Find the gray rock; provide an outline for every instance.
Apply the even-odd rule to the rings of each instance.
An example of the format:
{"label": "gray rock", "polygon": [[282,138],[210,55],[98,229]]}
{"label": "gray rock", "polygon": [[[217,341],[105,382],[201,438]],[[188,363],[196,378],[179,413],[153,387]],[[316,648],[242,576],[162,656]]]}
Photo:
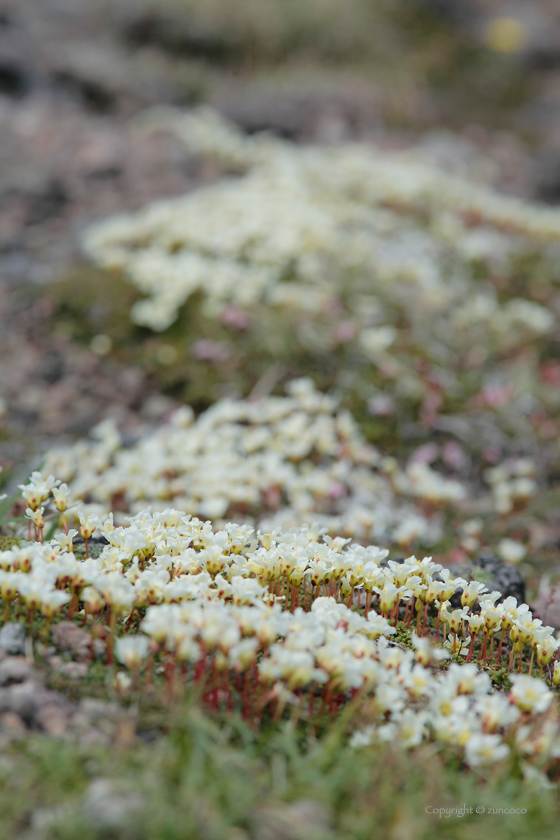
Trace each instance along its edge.
{"label": "gray rock", "polygon": [[128,825],[134,817],[138,817],[143,805],[142,799],[137,793],[122,793],[117,790],[114,782],[108,779],[98,778],[91,783],[83,799],[82,813],[85,818],[93,827],[108,830],[115,830],[122,829]]}
{"label": "gray rock", "polygon": [[19,657],[9,657],[0,662],[0,686],[6,686],[15,683],[21,683],[26,681],[31,675],[33,670],[32,666],[26,659]]}
{"label": "gray rock", "polygon": [[[453,577],[463,577],[468,581],[475,580],[484,583],[490,591],[497,590],[502,594],[501,601],[508,597],[512,596],[516,598],[519,603],[526,601],[525,582],[517,567],[496,557],[481,557],[468,566],[453,569]],[[463,589],[459,586],[450,600],[451,606],[457,608],[461,606],[461,597]],[[405,563],[405,558],[399,557],[390,559],[397,563]],[[383,560],[380,566],[387,566],[389,560]],[[441,580],[438,574],[434,574],[434,579]]]}
{"label": "gray rock", "polygon": [[560,629],[560,587],[549,588],[546,584],[540,588],[536,601],[533,604],[533,614],[544,622],[545,625],[552,625],[556,630]]}
{"label": "gray rock", "polygon": [[334,836],[330,823],[328,811],[324,804],[313,800],[300,800],[290,804],[275,802],[265,803],[254,811],[252,822],[254,840],[313,840],[313,838],[324,840]]}
{"label": "gray rock", "polygon": [[86,663],[69,661],[62,663],[58,669],[61,674],[72,679],[81,679],[87,676],[88,672],[88,667]]}
{"label": "gray rock", "polygon": [[92,698],[86,697],[81,700],[80,705],[80,711],[92,722],[96,722],[100,720],[105,720],[109,718],[115,718],[122,715],[122,709],[116,702],[109,702],[96,698]]}
{"label": "gray rock", "polygon": [[[49,734],[57,736],[66,732],[70,725],[75,707],[61,694],[43,687],[29,666],[28,677],[25,681],[12,683],[0,688],[0,715],[8,712],[18,715],[31,729],[38,729]],[[1,665],[11,661],[6,659]],[[23,670],[17,674],[23,675]]]}
{"label": "gray rock", "polygon": [[36,701],[35,697],[37,687],[30,682],[27,682],[6,688],[0,688],[0,713],[12,712],[17,715],[29,725],[33,722],[33,719],[36,708]]}
{"label": "gray rock", "polygon": [[[481,557],[468,567],[458,570],[458,575],[468,580],[476,580],[485,584],[490,591],[495,590],[500,591],[502,596],[501,600],[511,596],[515,597],[519,603],[526,600],[525,582],[517,567],[496,557],[489,557]],[[459,608],[462,591],[459,587],[451,599],[451,605]]]}
{"label": "gray rock", "polygon": [[93,652],[95,657],[99,658],[103,657],[106,653],[106,643],[101,639],[94,639],[93,646]]}
{"label": "gray rock", "polygon": [[24,625],[22,623],[10,622],[3,626],[0,632],[0,650],[3,650],[12,656],[25,655],[25,644],[26,638]]}
{"label": "gray rock", "polygon": [[32,723],[33,727],[56,736],[65,733],[70,726],[75,706],[60,693],[40,686],[34,685]]}

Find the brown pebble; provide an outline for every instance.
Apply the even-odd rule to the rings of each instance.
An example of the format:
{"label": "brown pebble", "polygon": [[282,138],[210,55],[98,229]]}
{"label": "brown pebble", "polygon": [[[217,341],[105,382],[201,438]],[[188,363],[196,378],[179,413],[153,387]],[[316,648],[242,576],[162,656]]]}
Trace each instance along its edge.
{"label": "brown pebble", "polygon": [[69,717],[67,711],[60,706],[54,703],[50,703],[40,707],[35,716],[37,721],[45,732],[53,736],[58,736],[62,735],[67,731],[69,723]]}
{"label": "brown pebble", "polygon": [[0,715],[0,727],[4,730],[14,733],[23,733],[27,730],[25,724],[20,716],[14,712],[8,711]]}
{"label": "brown pebble", "polygon": [[84,659],[89,656],[91,644],[91,636],[89,632],[77,626],[71,621],[63,621],[53,627],[52,632],[52,641],[58,650],[66,651],[70,651],[76,655],[79,659]]}

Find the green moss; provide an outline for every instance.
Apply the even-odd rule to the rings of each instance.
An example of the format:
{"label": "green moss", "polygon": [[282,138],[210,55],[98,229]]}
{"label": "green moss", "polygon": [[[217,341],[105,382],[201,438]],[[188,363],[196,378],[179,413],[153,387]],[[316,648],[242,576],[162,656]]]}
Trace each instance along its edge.
{"label": "green moss", "polygon": [[141,297],[137,290],[123,278],[119,272],[110,272],[99,270],[87,265],[77,265],[72,270],[48,287],[44,294],[53,306],[54,311],[51,317],[51,328],[53,332],[81,343],[89,343],[93,337],[99,334],[106,334],[113,340],[116,355],[131,344],[137,343],[144,338],[144,332],[130,320],[130,308]]}
{"label": "green moss", "polygon": [[19,547],[22,541],[21,539],[13,536],[0,535],[0,551],[5,551],[11,549],[15,547]]}

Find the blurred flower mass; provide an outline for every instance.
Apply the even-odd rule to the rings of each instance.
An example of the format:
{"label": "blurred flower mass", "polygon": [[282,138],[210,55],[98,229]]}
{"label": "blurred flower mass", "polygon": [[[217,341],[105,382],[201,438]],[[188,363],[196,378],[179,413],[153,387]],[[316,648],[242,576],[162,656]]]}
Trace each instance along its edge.
{"label": "blurred flower mass", "polygon": [[[112,4],[74,0],[10,0],[0,11],[0,743],[0,835],[18,840],[184,840],[361,840],[375,833],[394,840],[455,837],[451,818],[439,824],[437,814],[462,808],[461,838],[472,840],[481,832],[466,810],[477,804],[495,838],[557,835],[560,770],[560,446],[560,10],[555,3],[352,0],[117,0]],[[520,821],[512,828],[491,816],[500,801]]]}

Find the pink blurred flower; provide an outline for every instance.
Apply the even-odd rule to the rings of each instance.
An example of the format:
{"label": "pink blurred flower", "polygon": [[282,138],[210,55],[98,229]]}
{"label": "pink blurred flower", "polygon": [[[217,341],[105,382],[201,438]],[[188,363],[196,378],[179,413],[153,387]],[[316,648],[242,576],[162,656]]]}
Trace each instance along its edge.
{"label": "pink blurred flower", "polygon": [[487,462],[494,464],[498,463],[501,457],[501,451],[498,446],[490,445],[484,451],[484,457]]}
{"label": "pink blurred flower", "polygon": [[393,399],[390,395],[379,394],[369,399],[367,406],[369,414],[373,416],[387,416],[393,414],[395,410],[395,404]]}
{"label": "pink blurred flower", "polygon": [[192,346],[192,353],[194,357],[200,360],[210,361],[215,363],[227,360],[230,355],[230,348],[225,344],[206,339],[198,339]]}
{"label": "pink blurred flower", "polygon": [[419,447],[410,457],[410,463],[430,464],[439,456],[439,447],[434,443],[429,443]]}
{"label": "pink blurred flower", "polygon": [[327,492],[327,496],[332,499],[336,499],[340,498],[346,494],[346,488],[339,482],[335,482],[331,484]]}
{"label": "pink blurred flower", "polygon": [[240,331],[248,329],[251,325],[251,317],[244,309],[232,304],[227,304],[221,311],[219,315],[219,319],[222,324],[233,329],[240,330]]}
{"label": "pink blurred flower", "polygon": [[358,332],[358,325],[355,321],[349,320],[339,322],[334,328],[333,333],[333,340],[338,343],[344,343],[354,340]]}
{"label": "pink blurred flower", "polygon": [[461,446],[454,441],[448,441],[443,444],[442,451],[442,459],[447,466],[453,469],[458,470],[464,467],[466,463],[466,456]]}

